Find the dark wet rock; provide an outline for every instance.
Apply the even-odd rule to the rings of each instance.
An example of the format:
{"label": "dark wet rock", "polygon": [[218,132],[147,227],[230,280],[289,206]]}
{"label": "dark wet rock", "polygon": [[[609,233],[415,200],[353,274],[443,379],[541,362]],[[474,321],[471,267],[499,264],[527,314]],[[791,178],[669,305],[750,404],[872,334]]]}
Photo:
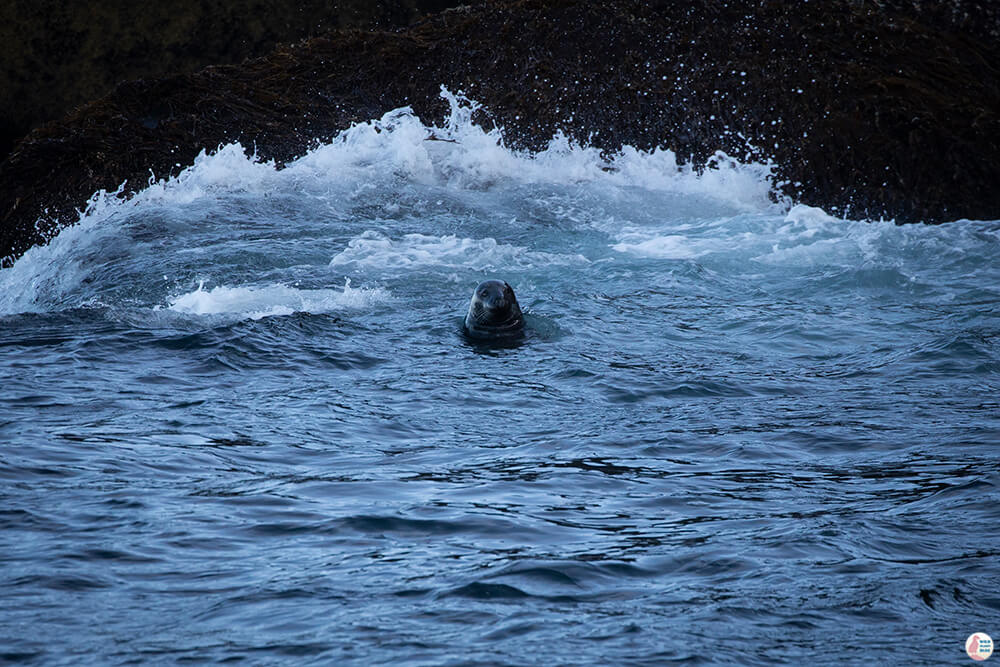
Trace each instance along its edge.
{"label": "dark wet rock", "polygon": [[1000,9],[989,3],[845,0],[810,2],[752,0],[668,2],[515,0],[447,10],[400,32],[341,31],[277,50],[264,58],[172,77],[129,82],[72,115],[33,132],[0,167],[0,255],[16,256],[71,218],[67,215],[98,189],[141,189],[152,172],[163,178],[190,164],[199,150],[238,140],[264,157],[287,160],[351,124],[408,104],[426,120],[439,120],[447,110],[438,93],[441,83],[486,105],[482,122],[503,125],[510,144],[537,149],[557,130],[610,151],[628,143],[639,148],[666,147],[700,165],[719,148],[738,158],[774,159],[782,189],[800,201],[854,217],[890,217],[905,222],[1000,217]]}
{"label": "dark wet rock", "polygon": [[98,2],[66,2],[62,0],[11,0],[0,4],[0,125],[0,159],[32,128],[63,116],[73,108],[110,92],[119,81],[195,71],[208,65],[231,64],[271,52],[278,43],[292,42],[339,28],[405,27],[420,16],[458,4],[457,0],[261,0],[160,0],[154,3],[138,3],[131,0],[102,0]]}

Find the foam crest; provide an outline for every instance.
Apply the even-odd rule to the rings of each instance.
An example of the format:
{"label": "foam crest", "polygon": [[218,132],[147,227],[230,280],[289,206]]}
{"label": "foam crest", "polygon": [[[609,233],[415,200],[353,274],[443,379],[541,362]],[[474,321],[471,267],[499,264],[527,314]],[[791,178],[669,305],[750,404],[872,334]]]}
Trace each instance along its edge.
{"label": "foam crest", "polygon": [[208,290],[204,290],[204,282],[200,283],[197,289],[170,300],[168,309],[176,312],[194,315],[236,315],[255,320],[266,317],[287,315],[297,312],[324,313],[349,309],[365,309],[389,299],[389,293],[381,288],[352,288],[348,279],[342,289],[300,289],[280,284],[260,287],[236,287],[218,286]]}
{"label": "foam crest", "polygon": [[692,241],[686,236],[670,234],[634,242],[622,242],[611,246],[614,250],[643,257],[678,260],[696,258],[706,251],[694,247]]}
{"label": "foam crest", "polygon": [[819,208],[796,204],[782,220],[759,235],[764,243],[759,244],[759,254],[752,258],[756,261],[769,264],[806,267],[820,264],[850,266],[871,262],[884,263],[889,256],[881,251],[880,246],[888,242],[905,242],[905,235],[892,222],[862,222],[836,218]]}
{"label": "foam crest", "polygon": [[419,234],[407,234],[396,241],[378,232],[368,231],[360,236],[350,240],[347,247],[331,259],[330,266],[336,267],[353,266],[363,268],[392,269],[407,269],[417,266],[430,266],[484,270],[503,268],[525,268],[555,264],[586,263],[587,259],[580,255],[564,255],[530,251],[523,247],[498,243],[494,238],[470,239],[452,235],[434,236]]}
{"label": "foam crest", "polygon": [[[818,208],[796,204],[784,217],[760,214],[737,216],[652,229],[628,227],[615,234],[620,242],[611,246],[616,251],[642,257],[673,260],[693,259],[714,256],[773,265],[800,267],[823,265],[859,265],[868,262],[883,262],[894,255],[893,248],[908,242],[908,232],[890,222],[861,222],[837,218]],[[926,241],[927,231],[920,231],[916,236]]]}
{"label": "foam crest", "polygon": [[44,312],[55,306],[77,306],[83,303],[67,303],[67,298],[79,289],[96,265],[106,261],[108,242],[121,236],[128,214],[138,209],[180,206],[210,197],[217,197],[231,192],[264,191],[276,174],[275,165],[247,154],[239,143],[224,146],[214,153],[202,151],[192,165],[173,178],[156,180],[151,176],[148,186],[127,200],[121,196],[128,184],[124,183],[114,192],[100,190],[92,196],[82,211],[78,211],[76,222],[65,228],[46,245],[31,248],[11,267],[0,272],[0,314],[27,312]]}
{"label": "foam crest", "polygon": [[430,132],[407,106],[387,113],[379,119],[357,124],[342,132],[329,143],[310,150],[307,154],[291,163],[281,172],[283,178],[293,179],[323,187],[341,184],[345,181],[359,183],[384,180],[387,175],[428,183],[433,181],[434,167],[426,142]]}
{"label": "foam crest", "polygon": [[191,165],[174,178],[155,181],[151,178],[149,186],[135,196],[131,203],[138,205],[151,203],[162,204],[169,203],[183,205],[205,198],[236,192],[262,192],[272,184],[278,172],[273,161],[262,161],[255,155],[249,154],[239,142],[226,145],[211,153],[203,149]]}
{"label": "foam crest", "polygon": [[32,247],[10,267],[0,271],[0,315],[30,312],[46,312],[52,305],[60,305],[66,296],[78,288],[88,273],[87,261],[93,259],[94,250],[98,250],[104,236],[112,232],[114,214],[122,204],[113,193],[101,191],[93,196],[77,224],[63,230],[46,245]]}
{"label": "foam crest", "polygon": [[418,183],[479,190],[503,183],[558,185],[594,184],[613,188],[636,187],[656,191],[713,198],[742,212],[787,210],[788,202],[772,196],[772,164],[743,164],[720,152],[703,165],[679,164],[675,154],[667,150],[642,151],[626,145],[614,155],[605,155],[597,148],[580,144],[557,132],[542,152],[516,151],[505,146],[502,128],[486,130],[472,120],[480,105],[459,93],[455,95],[442,86],[441,96],[449,103],[450,113],[441,126],[426,125],[407,107],[396,109],[375,120],[353,126],[325,145],[317,147],[279,173],[286,177],[317,182],[346,179],[364,185],[390,176]]}
{"label": "foam crest", "polygon": [[743,213],[785,211],[790,202],[775,193],[772,184],[774,165],[770,163],[742,163],[720,151],[700,167],[692,164],[678,165],[675,155],[670,151],[658,149],[648,153],[626,146],[611,162],[617,173],[610,176],[617,186],[630,186],[685,195],[695,195],[715,199]]}

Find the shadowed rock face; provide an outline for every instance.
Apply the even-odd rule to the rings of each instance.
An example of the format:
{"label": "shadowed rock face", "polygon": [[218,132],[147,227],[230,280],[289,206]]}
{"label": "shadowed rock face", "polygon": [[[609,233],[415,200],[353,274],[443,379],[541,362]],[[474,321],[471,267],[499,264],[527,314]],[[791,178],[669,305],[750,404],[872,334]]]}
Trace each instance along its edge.
{"label": "shadowed rock face", "polygon": [[[172,77],[121,84],[109,95],[31,134],[0,167],[0,256],[15,257],[54,230],[97,189],[142,188],[151,173],[164,177],[189,164],[201,149],[239,140],[267,158],[289,159],[351,124],[407,104],[427,120],[438,120],[446,110],[438,95],[442,83],[485,104],[490,121],[503,125],[509,142],[520,147],[542,147],[556,130],[611,151],[626,143],[640,148],[667,147],[699,164],[719,148],[738,158],[774,159],[784,191],[801,201],[855,217],[894,217],[901,221],[1000,218],[1000,9],[989,3],[834,0],[807,3],[760,0],[690,0],[686,2],[497,0],[441,13],[399,32],[342,31],[279,49],[262,59]],[[38,213],[47,207],[49,216],[36,228]]]}
{"label": "shadowed rock face", "polygon": [[279,42],[292,42],[338,28],[401,27],[421,16],[459,3],[455,0],[162,0],[154,3],[140,3],[133,0],[102,0],[98,2],[68,2],[61,0],[9,0],[0,4],[0,125],[0,159],[33,127],[61,117],[73,108],[110,92],[119,81],[193,71],[208,65],[234,63],[272,51]]}

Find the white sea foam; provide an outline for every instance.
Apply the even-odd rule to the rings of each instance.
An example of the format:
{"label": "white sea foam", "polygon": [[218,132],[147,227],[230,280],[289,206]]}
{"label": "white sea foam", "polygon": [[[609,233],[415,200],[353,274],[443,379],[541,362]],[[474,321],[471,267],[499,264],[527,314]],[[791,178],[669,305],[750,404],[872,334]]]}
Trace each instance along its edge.
{"label": "white sea foam", "polygon": [[[668,225],[662,228],[644,229],[633,226],[622,229],[616,236],[619,242],[611,246],[616,251],[640,257],[673,260],[697,259],[714,256],[778,266],[801,267],[820,266],[854,266],[869,263],[884,263],[892,254],[892,245],[908,243],[908,232],[889,222],[860,222],[835,217],[818,208],[796,204],[785,216],[756,214],[723,218],[715,221],[703,221],[693,226],[688,224]],[[917,232],[917,238],[926,239],[927,232]]]}
{"label": "white sea foam", "polygon": [[[770,165],[742,164],[719,153],[703,168],[678,164],[675,154],[664,150],[645,152],[627,146],[611,156],[557,134],[545,149],[534,153],[507,148],[500,129],[487,130],[471,122],[476,103],[442,90],[452,112],[439,126],[427,124],[405,107],[353,127],[282,168],[256,158],[237,143],[201,155],[176,177],[153,181],[127,201],[104,191],[91,198],[77,225],[67,228],[47,246],[30,249],[13,267],[0,271],[0,314],[79,307],[117,291],[147,299],[146,307],[164,303],[161,275],[188,280],[204,268],[225,285],[226,275],[241,274],[236,282],[252,281],[254,269],[273,271],[292,265],[314,267],[324,255],[330,267],[391,275],[433,266],[452,276],[467,270],[523,269],[588,263],[582,254],[601,255],[609,247],[622,255],[663,260],[734,261],[786,266],[885,264],[904,249],[916,255],[960,261],[967,247],[978,248],[996,229],[964,224],[961,232],[915,226],[900,229],[889,223],[864,223],[837,218],[817,209],[774,200]],[[268,277],[273,287],[218,287],[196,290],[170,301],[172,310],[261,314],[343,307],[345,296],[281,286],[281,272]],[[330,251],[331,229],[359,222],[358,209],[374,204],[372,218],[389,211],[420,216],[426,232],[417,234],[355,230],[347,243]],[[526,222],[546,232],[520,244],[503,240],[507,231]],[[455,216],[443,199],[478,217],[438,228],[439,216]],[[553,222],[571,233],[558,239],[584,239],[594,247],[559,243]],[[331,217],[322,207],[310,218],[316,197],[337,213]],[[290,201],[286,206],[267,208],[275,193]],[[237,222],[244,224],[237,239],[231,232]],[[230,220],[230,209],[245,218]]]}
{"label": "white sea foam", "polygon": [[634,242],[621,242],[613,245],[612,248],[617,251],[647,257],[665,259],[691,259],[697,257],[705,252],[695,248],[694,245],[688,237],[680,235],[668,234]]}
{"label": "white sea foam", "polygon": [[264,317],[288,315],[297,312],[323,313],[351,309],[366,309],[389,300],[389,293],[382,288],[352,288],[348,279],[342,289],[300,289],[280,284],[257,287],[236,287],[218,286],[205,291],[203,281],[195,290],[170,299],[168,309],[186,314],[201,315],[235,314],[244,318],[257,320]]}
{"label": "white sea foam", "polygon": [[191,166],[172,179],[150,180],[148,186],[129,199],[119,197],[126,187],[123,183],[116,192],[99,191],[92,196],[78,216],[76,224],[66,227],[46,245],[31,248],[11,267],[0,272],[0,314],[23,312],[44,312],[54,307],[81,306],[90,298],[85,296],[80,303],[67,303],[67,298],[79,289],[96,265],[104,260],[109,240],[122,234],[122,226],[130,212],[151,208],[183,206],[207,197],[254,189],[262,191],[268,178],[276,173],[274,164],[260,162],[254,157],[246,155],[239,143],[228,145],[211,154],[202,151]]}
{"label": "white sea foam", "polygon": [[625,145],[617,154],[603,156],[599,149],[581,145],[558,133],[540,152],[516,151],[505,146],[501,129],[486,130],[471,121],[478,104],[442,88],[442,94],[452,109],[443,126],[427,125],[406,107],[391,111],[379,119],[354,125],[326,145],[318,146],[277,174],[279,179],[292,179],[302,187],[328,189],[351,183],[362,190],[391,177],[414,183],[478,190],[503,183],[564,185],[581,183],[619,187],[637,187],[654,191],[710,197],[744,212],[787,208],[787,204],[772,202],[771,165],[743,164],[719,152],[705,166],[679,165],[674,153],[666,150],[642,151]]}
{"label": "white sea foam", "polygon": [[556,264],[587,263],[587,259],[580,255],[564,255],[530,251],[523,247],[498,243],[494,238],[470,239],[452,235],[434,236],[419,234],[407,234],[395,240],[375,231],[369,231],[350,240],[347,247],[331,259],[330,265],[336,267],[352,266],[385,269],[404,269],[416,266],[431,266],[480,270],[523,268]]}
{"label": "white sea foam", "polygon": [[203,150],[196,158],[193,164],[174,178],[154,181],[134,199],[134,204],[158,203],[186,204],[201,199],[236,192],[263,192],[274,185],[278,172],[273,161],[260,161],[254,154],[249,154],[239,142],[221,147],[211,154]]}
{"label": "white sea foam", "polygon": [[853,266],[872,261],[882,261],[887,257],[876,246],[893,237],[898,237],[897,242],[904,242],[903,235],[892,222],[860,222],[837,218],[818,208],[801,205],[797,205],[779,222],[774,223],[766,230],[759,234],[754,250],[758,252],[752,259],[765,264],[792,266],[836,265]]}
{"label": "white sea foam", "polygon": [[[78,305],[92,297],[83,287],[109,238],[122,235],[123,224],[148,210],[170,211],[174,219],[198,218],[218,200],[239,196],[265,197],[277,191],[287,196],[322,196],[334,208],[343,208],[377,187],[426,186],[473,191],[524,184],[583,185],[614,197],[623,188],[709,197],[738,211],[773,211],[768,165],[743,165],[720,154],[703,171],[679,164],[671,151],[644,152],[625,146],[617,155],[605,156],[596,148],[579,145],[558,134],[543,151],[534,153],[506,148],[501,129],[486,130],[471,121],[478,104],[441,89],[452,110],[441,126],[427,125],[407,108],[393,110],[379,119],[356,125],[279,170],[273,162],[262,162],[237,143],[199,154],[192,165],[173,178],[154,180],[127,201],[106,191],[95,194],[79,217],[79,223],[62,231],[48,246],[30,250],[13,267],[0,273],[0,314]],[[530,252],[489,239],[410,236],[392,240],[370,236],[356,239],[330,263],[391,266],[425,263],[482,268],[580,259]],[[617,220],[606,220],[607,231],[624,244],[646,254],[686,255],[679,239],[628,238],[634,230],[616,228]]]}

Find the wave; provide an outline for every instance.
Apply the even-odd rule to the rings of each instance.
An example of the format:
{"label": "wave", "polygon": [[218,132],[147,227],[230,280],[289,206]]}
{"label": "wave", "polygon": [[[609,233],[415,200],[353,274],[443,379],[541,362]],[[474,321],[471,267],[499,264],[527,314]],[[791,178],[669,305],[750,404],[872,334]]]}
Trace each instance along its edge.
{"label": "wave", "polygon": [[[674,153],[665,150],[643,151],[627,146],[610,156],[556,134],[546,149],[536,152],[512,150],[505,145],[501,127],[487,130],[473,122],[473,114],[481,108],[476,102],[442,88],[442,96],[450,103],[450,113],[441,126],[426,124],[407,107],[392,110],[378,119],[358,124],[286,165],[262,161],[237,142],[211,151],[202,151],[192,165],[171,179],[150,178],[145,188],[126,200],[121,197],[125,184],[115,192],[100,191],[91,198],[75,224],[63,230],[47,246],[32,248],[11,267],[0,272],[0,313],[35,311],[70,305],[65,302],[89,277],[89,267],[101,260],[107,240],[126,235],[136,219],[167,211],[174,219],[190,220],[222,202],[241,198],[250,211],[269,199],[306,199],[334,218],[348,214],[354,201],[380,186],[425,185],[470,192],[530,185],[580,185],[615,197],[623,188],[704,197],[741,212],[774,210],[770,165],[742,164],[721,154],[703,166],[680,165]],[[372,247],[379,240],[367,237],[333,261],[377,261]],[[413,259],[421,242],[413,236],[394,242],[383,261]],[[468,245],[466,251],[487,253],[489,240],[471,242],[442,238],[442,252],[449,243]],[[161,229],[159,234],[197,234],[196,229]],[[497,244],[498,259],[509,260],[506,249]],[[485,254],[474,261],[488,264]],[[156,237],[157,229],[149,229],[146,235]]]}
{"label": "wave", "polygon": [[332,258],[329,265],[334,267],[355,266],[391,269],[395,268],[406,269],[416,266],[436,266],[450,268],[470,268],[475,270],[512,269],[521,269],[554,264],[584,264],[589,261],[581,255],[566,255],[530,251],[523,247],[499,243],[493,238],[472,239],[458,237],[454,235],[434,236],[419,234],[407,234],[396,241],[376,231],[368,231],[360,236],[352,239],[344,250]]}
{"label": "wave", "polygon": [[389,292],[382,288],[352,288],[348,279],[342,289],[299,289],[281,284],[256,287],[236,287],[218,286],[206,291],[202,281],[196,290],[178,296],[170,300],[168,310],[191,315],[214,315],[227,314],[255,320],[271,316],[289,315],[296,312],[325,313],[348,309],[366,309],[391,299]]}
{"label": "wave", "polygon": [[[341,307],[343,298],[328,290],[304,291],[292,286],[302,277],[311,287],[329,285],[337,270],[374,284],[416,268],[436,267],[457,273],[577,266],[629,256],[647,260],[688,261],[804,268],[819,266],[890,268],[908,279],[946,262],[961,271],[989,262],[1000,239],[996,223],[898,227],[889,222],[867,223],[836,218],[819,209],[791,205],[772,191],[772,165],[740,163],[720,153],[703,166],[681,165],[670,150],[641,151],[627,145],[611,156],[557,134],[541,152],[518,151],[505,146],[502,128],[485,129],[471,120],[480,107],[466,97],[441,89],[452,110],[441,126],[424,123],[406,106],[350,128],[286,165],[261,161],[237,142],[202,154],[175,178],[154,180],[127,201],[119,198],[123,190],[96,193],[74,226],[64,229],[48,246],[32,248],[11,267],[0,271],[0,315],[65,309],[129,299],[129,304],[191,313],[238,312],[252,316]],[[191,286],[200,278],[218,286],[176,295],[177,285]]]}

